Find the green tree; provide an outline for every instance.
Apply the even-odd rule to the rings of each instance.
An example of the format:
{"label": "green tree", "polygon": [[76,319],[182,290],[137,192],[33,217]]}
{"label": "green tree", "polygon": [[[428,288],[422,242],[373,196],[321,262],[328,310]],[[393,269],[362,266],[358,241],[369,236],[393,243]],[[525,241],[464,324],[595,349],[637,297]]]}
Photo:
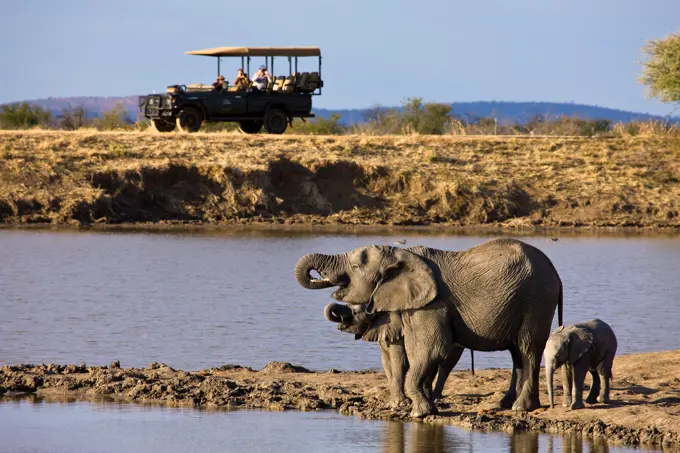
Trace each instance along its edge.
{"label": "green tree", "polygon": [[433,135],[440,135],[446,132],[450,125],[450,114],[452,109],[450,105],[435,103],[423,103],[422,98],[408,98],[403,104],[403,124],[406,129],[420,134]]}
{"label": "green tree", "polygon": [[82,106],[63,108],[59,120],[59,128],[66,130],[75,130],[84,127],[88,124],[87,110]]}
{"label": "green tree", "polygon": [[26,129],[38,126],[46,127],[50,126],[52,117],[50,112],[38,106],[33,106],[26,102],[3,105],[0,114],[0,127],[4,129]]}
{"label": "green tree", "polygon": [[129,129],[133,122],[129,119],[126,111],[123,105],[118,101],[111,110],[104,112],[101,118],[95,121],[96,127],[100,130],[106,130]]}
{"label": "green tree", "polygon": [[657,98],[663,102],[680,102],[680,32],[676,32],[660,40],[650,41],[643,49],[648,58],[643,64],[643,74],[640,79],[642,83],[646,85],[651,96]]}

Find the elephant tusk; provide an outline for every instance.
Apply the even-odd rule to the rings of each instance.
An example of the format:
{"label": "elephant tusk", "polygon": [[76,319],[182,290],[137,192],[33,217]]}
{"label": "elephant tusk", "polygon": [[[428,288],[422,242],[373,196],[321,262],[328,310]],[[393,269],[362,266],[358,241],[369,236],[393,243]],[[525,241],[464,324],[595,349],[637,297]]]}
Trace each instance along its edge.
{"label": "elephant tusk", "polygon": [[310,282],[315,283],[329,283],[327,284],[333,283],[327,278],[323,278],[319,279],[315,278],[310,278]]}

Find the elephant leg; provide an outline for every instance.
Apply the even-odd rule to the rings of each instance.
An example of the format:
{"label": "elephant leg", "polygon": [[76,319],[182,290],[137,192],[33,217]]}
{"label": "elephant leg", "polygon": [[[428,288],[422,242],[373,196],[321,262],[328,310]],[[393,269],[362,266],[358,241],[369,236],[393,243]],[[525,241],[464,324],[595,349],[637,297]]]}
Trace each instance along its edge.
{"label": "elephant leg", "polygon": [[434,401],[433,394],[433,383],[435,379],[438,369],[436,369],[426,377],[423,381],[423,393],[427,399]]}
{"label": "elephant leg", "polygon": [[392,367],[390,358],[389,345],[380,343],[381,355],[381,360],[386,377],[389,383],[392,381]]}
{"label": "elephant leg", "polygon": [[432,400],[437,400],[441,398],[444,386],[449,375],[458,362],[463,353],[465,348],[461,346],[453,346],[443,363],[439,366],[437,374],[437,380],[432,395]]}
{"label": "elephant leg", "polygon": [[540,354],[534,351],[520,351],[522,359],[522,379],[521,390],[516,400],[512,405],[512,409],[516,411],[532,411],[540,407],[539,394],[539,383],[540,363],[541,359]]}
{"label": "elephant leg", "polygon": [[572,390],[573,396],[573,402],[570,409],[579,409],[585,407],[583,401],[583,390],[585,377],[588,371],[588,363],[587,354],[574,364],[573,369],[573,386]]}
{"label": "elephant leg", "polygon": [[414,335],[404,334],[404,342],[409,366],[406,376],[404,387],[406,395],[412,402],[411,416],[418,418],[437,413],[435,403],[431,399],[427,398],[423,391],[425,379],[431,374],[436,372],[439,362],[433,355],[432,348],[424,348],[420,346]]}
{"label": "elephant leg", "polygon": [[591,404],[596,404],[598,396],[600,392],[600,386],[601,382],[600,377],[597,370],[592,369],[589,370],[592,377],[592,384],[588,395],[586,399],[586,403]]}
{"label": "elephant leg", "polygon": [[567,362],[563,367],[563,390],[564,396],[563,407],[570,407],[572,403],[572,396],[573,374],[573,365]]}
{"label": "elephant leg", "polygon": [[610,403],[610,382],[612,374],[611,373],[614,358],[614,354],[607,354],[604,359],[598,366],[598,370],[600,375],[601,390],[599,395],[597,401],[601,403]]}
{"label": "elephant leg", "polygon": [[[394,408],[400,406],[408,401],[404,392],[404,380],[408,367],[408,363],[403,343],[401,340],[400,342],[391,344],[381,344],[381,349],[383,356],[383,366],[388,362],[389,374],[390,406]],[[387,366],[386,373],[387,375]]]}
{"label": "elephant leg", "polygon": [[510,385],[508,390],[499,403],[499,407],[505,409],[510,409],[515,401],[521,388],[522,380],[522,361],[517,347],[513,345],[509,349],[512,357],[513,367]]}

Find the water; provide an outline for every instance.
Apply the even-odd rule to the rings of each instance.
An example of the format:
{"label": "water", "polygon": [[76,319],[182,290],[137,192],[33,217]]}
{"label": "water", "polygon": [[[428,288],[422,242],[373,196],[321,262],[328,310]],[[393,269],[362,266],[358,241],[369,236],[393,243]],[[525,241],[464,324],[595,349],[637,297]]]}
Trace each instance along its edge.
{"label": "water", "polygon": [[576,452],[609,453],[636,451],[631,449],[613,447],[572,436],[559,437],[532,433],[514,434],[474,432],[448,426],[433,426],[425,424],[362,420],[330,413],[239,411],[205,411],[126,404],[85,402],[55,403],[25,400],[10,401],[0,404],[0,452],[57,452],[120,453],[225,451],[230,452],[383,452],[397,453],[402,452],[438,453],[443,452],[528,452]]}
{"label": "water", "polygon": [[[239,232],[206,234],[0,230],[0,363],[71,363],[106,364],[119,359],[123,367],[142,367],[156,361],[191,371],[229,363],[260,368],[272,360],[287,361],[314,369],[380,369],[379,351],[376,344],[357,341],[324,319],[322,312],[333,289],[310,291],[299,286],[291,273],[297,260],[307,252],[335,253],[372,243],[388,243],[406,237],[409,245],[419,244],[456,251],[481,243],[486,237],[429,235],[389,237],[385,236],[273,234]],[[619,354],[678,348],[677,338],[673,334],[680,326],[677,309],[680,298],[680,239],[669,237],[563,237],[556,243],[541,237],[521,238],[541,248],[553,261],[564,283],[565,320],[567,324],[600,317],[611,325],[619,338]],[[508,352],[476,353],[476,368],[511,366]],[[464,355],[458,368],[469,368],[469,354]]]}

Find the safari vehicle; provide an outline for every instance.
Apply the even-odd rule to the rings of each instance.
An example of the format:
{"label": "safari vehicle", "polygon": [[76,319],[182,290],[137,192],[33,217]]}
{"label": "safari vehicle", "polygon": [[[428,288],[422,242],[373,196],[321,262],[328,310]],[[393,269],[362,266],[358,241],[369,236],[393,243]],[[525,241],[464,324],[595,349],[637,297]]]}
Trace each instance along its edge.
{"label": "safari vehicle", "polygon": [[[321,79],[321,53],[319,48],[313,47],[219,47],[186,52],[186,54],[217,57],[217,75],[221,75],[221,57],[240,57],[247,81],[246,86],[229,86],[228,75],[220,89],[204,84],[168,86],[165,94],[155,94],[139,97],[139,111],[152,122],[159,132],[170,132],[176,129],[186,132],[198,132],[203,122],[238,122],[241,130],[246,133],[258,133],[264,126],[265,132],[282,135],[294,118],[312,118],[312,96],[321,94],[323,83]],[[272,79],[264,90],[258,90],[249,79],[252,57],[264,57],[266,68]],[[303,57],[318,57],[318,72],[298,72],[298,60]],[[286,75],[275,76],[274,57],[286,57],[288,62],[288,71]]]}

